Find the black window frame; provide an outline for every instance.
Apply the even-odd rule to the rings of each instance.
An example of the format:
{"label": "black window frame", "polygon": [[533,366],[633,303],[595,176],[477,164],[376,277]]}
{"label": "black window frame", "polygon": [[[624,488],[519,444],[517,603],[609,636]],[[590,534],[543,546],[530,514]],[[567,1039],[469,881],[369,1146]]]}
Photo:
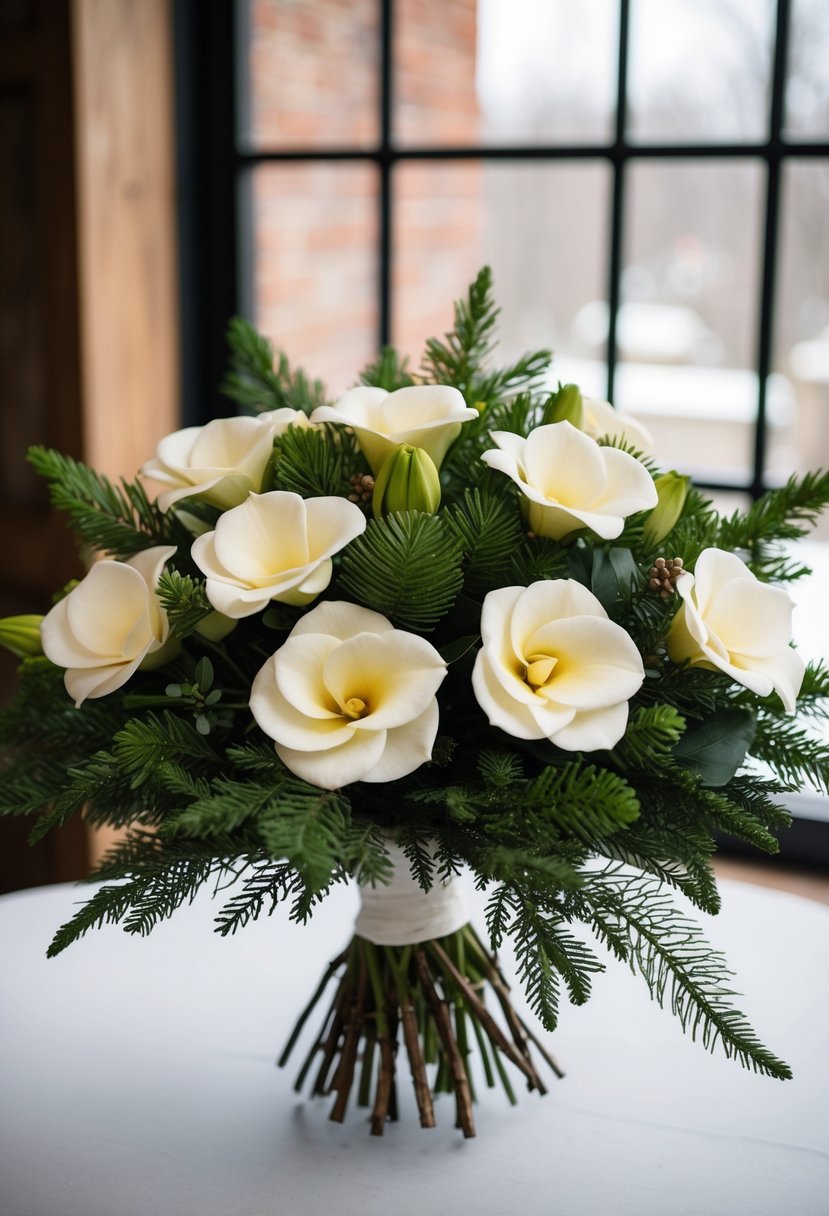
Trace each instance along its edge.
{"label": "black window frame", "polygon": [[[787,160],[829,159],[829,140],[791,140],[784,135],[785,94],[793,0],[777,0],[766,139],[750,141],[654,142],[634,140],[628,132],[628,69],[632,0],[620,0],[614,135],[608,142],[445,146],[397,144],[394,131],[394,44],[395,0],[378,0],[379,139],[374,147],[250,148],[239,138],[246,80],[240,57],[247,44],[246,0],[174,0],[174,24],[179,190],[183,425],[197,425],[228,412],[218,390],[226,362],[225,331],[229,316],[249,312],[253,302],[242,299],[242,283],[250,283],[254,255],[250,179],[256,167],[264,164],[355,163],[375,166],[378,177],[377,216],[377,349],[392,341],[393,279],[394,169],[402,163],[478,161],[528,163],[590,161],[608,164],[612,175],[607,273],[607,399],[613,402],[619,356],[617,330],[621,293],[629,167],[638,162],[750,161],[765,166],[765,186],[760,293],[755,332],[757,406],[750,477],[696,481],[706,491],[744,493],[756,498],[769,488],[766,469],[768,380],[772,370],[779,253],[783,169]],[[787,840],[786,855],[792,859],[829,865],[829,823],[803,818]]]}

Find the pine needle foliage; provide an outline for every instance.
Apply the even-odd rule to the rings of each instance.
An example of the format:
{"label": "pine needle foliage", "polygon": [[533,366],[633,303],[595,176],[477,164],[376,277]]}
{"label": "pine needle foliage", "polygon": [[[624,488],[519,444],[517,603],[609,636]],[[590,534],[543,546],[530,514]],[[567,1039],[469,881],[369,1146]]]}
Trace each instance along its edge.
{"label": "pine needle foliage", "polygon": [[184,639],[194,632],[198,627],[214,610],[207,597],[204,580],[195,578],[172,569],[163,572],[159,581],[157,593],[166,612],[173,634],[180,639]]}
{"label": "pine needle foliage", "polygon": [[316,407],[327,403],[326,391],[321,381],[311,378],[301,369],[292,369],[287,356],[282,352],[275,353],[270,341],[258,333],[246,319],[237,316],[229,322],[226,336],[230,352],[229,370],[221,386],[222,394],[245,413],[256,414],[282,408],[291,408],[310,414]]}
{"label": "pine needle foliage", "polygon": [[473,596],[481,596],[508,581],[516,548],[521,545],[524,535],[511,503],[493,493],[486,494],[478,488],[464,492],[463,501],[447,509],[446,522],[463,547],[464,557],[464,591]]}
{"label": "pine needle foliage", "polygon": [[396,625],[420,632],[430,632],[452,605],[463,584],[461,543],[441,518],[421,512],[393,513],[370,522],[364,533],[353,541],[343,555],[339,583],[341,589],[360,603],[389,617]]}
{"label": "pine needle foliage", "polygon": [[718,547],[730,550],[747,550],[750,567],[758,577],[778,582],[794,580],[808,573],[808,568],[792,560],[780,551],[781,542],[796,540],[809,532],[829,499],[829,472],[815,472],[799,477],[792,476],[783,487],[769,491],[756,501],[745,514],[737,513],[720,521],[717,538]]}
{"label": "pine needle foliage", "polygon": [[412,385],[416,382],[408,369],[408,358],[399,354],[394,347],[388,345],[383,347],[380,357],[375,361],[367,365],[360,374],[360,384],[381,388],[389,392]]}
{"label": "pine needle foliage", "polygon": [[141,483],[122,480],[118,485],[79,462],[54,450],[36,446],[29,449],[28,459],[34,470],[48,482],[52,504],[67,514],[72,528],[89,546],[117,560],[126,560],[144,549],[163,544],[182,545],[187,553],[193,538],[174,515],[169,517],[162,514],[154,503],[150,502]]}
{"label": "pine needle foliage", "polygon": [[308,429],[301,427],[289,427],[276,441],[272,465],[271,488],[295,493],[305,498],[335,495],[346,497],[351,489],[348,480],[360,462],[352,437],[337,435],[335,444],[329,441],[330,428]]}
{"label": "pine needle foliage", "polygon": [[671,905],[670,897],[653,878],[627,873],[621,867],[609,867],[593,876],[572,898],[585,921],[590,924],[597,936],[644,978],[653,999],[671,1009],[685,1031],[712,1051],[718,1044],[729,1058],[735,1057],[747,1068],[781,1080],[792,1077],[790,1067],[765,1048],[742,1014],[730,1004],[734,993],[727,983],[731,975],[723,955],[710,949],[699,927]]}

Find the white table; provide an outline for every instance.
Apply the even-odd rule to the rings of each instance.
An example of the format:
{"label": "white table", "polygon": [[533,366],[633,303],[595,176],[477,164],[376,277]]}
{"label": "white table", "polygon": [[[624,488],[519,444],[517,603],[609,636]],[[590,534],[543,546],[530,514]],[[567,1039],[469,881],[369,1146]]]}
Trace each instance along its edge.
{"label": "white table", "polygon": [[650,1003],[644,984],[616,963],[596,981],[593,999],[583,1009],[566,1008],[552,1047],[568,1075],[543,1100],[522,1090],[518,1108],[509,1109],[500,1091],[486,1092],[476,1111],[478,1138],[465,1143],[453,1127],[453,1100],[437,1100],[438,1129],[421,1131],[406,1084],[400,1086],[404,1118],[380,1139],[370,1137],[362,1111],[351,1110],[343,1127],[326,1120],[330,1101],[300,1099],[292,1091],[295,1068],[279,1073],[273,1061],[323,965],[344,943],[354,908],[353,891],[335,892],[306,928],[295,929],[279,911],[225,940],[210,931],[214,905],[206,898],[181,911],[146,939],[131,939],[112,926],[91,934],[54,961],[43,956],[53,931],[83,892],[69,885],[23,892],[0,899],[0,960],[3,978],[0,1023],[0,1212],[4,1216],[361,1216],[446,1216],[812,1216],[829,1213],[829,908],[779,892],[723,881],[724,910],[707,928],[739,973],[742,1007],[768,1045],[792,1064],[796,1080],[785,1084],[754,1075],[683,1037],[674,1019]]}

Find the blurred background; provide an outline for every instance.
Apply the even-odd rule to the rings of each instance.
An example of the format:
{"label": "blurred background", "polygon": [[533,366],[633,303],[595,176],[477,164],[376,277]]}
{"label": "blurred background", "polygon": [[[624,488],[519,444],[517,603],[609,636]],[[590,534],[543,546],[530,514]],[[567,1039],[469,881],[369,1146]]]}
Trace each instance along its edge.
{"label": "blurred background", "polygon": [[[534,345],[554,348],[553,380],[572,381],[641,418],[652,431],[662,463],[693,474],[725,508],[740,507],[793,472],[829,465],[829,7],[824,0],[361,0],[0,0],[0,501],[3,524],[0,613],[45,610],[54,587],[80,571],[82,558],[54,518],[23,457],[30,442],[59,446],[113,475],[132,475],[165,432],[228,412],[219,395],[227,317],[240,311],[337,395],[386,341],[401,347],[416,369],[424,340],[451,323],[451,306],[483,263],[492,265],[502,313],[500,353],[507,359]],[[89,840],[82,824],[29,852],[25,824],[0,823],[0,887],[7,889],[81,874],[103,842]],[[797,638],[808,657],[826,656],[829,520],[804,549],[816,575],[798,590]],[[782,848],[792,862],[829,866],[829,812],[824,798],[806,790],[792,801],[799,820]],[[4,697],[13,687],[13,663],[0,668]]]}

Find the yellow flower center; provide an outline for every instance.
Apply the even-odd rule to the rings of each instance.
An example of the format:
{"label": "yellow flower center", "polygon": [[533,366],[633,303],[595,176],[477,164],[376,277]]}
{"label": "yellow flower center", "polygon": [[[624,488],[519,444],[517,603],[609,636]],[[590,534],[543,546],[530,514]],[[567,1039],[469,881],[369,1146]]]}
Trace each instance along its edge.
{"label": "yellow flower center", "polygon": [[539,694],[550,681],[553,672],[558,662],[556,657],[540,654],[528,656],[525,674],[525,681]]}
{"label": "yellow flower center", "polygon": [[367,710],[367,704],[362,698],[354,696],[349,698],[346,702],[344,708],[346,715],[353,719],[357,719],[363,717]]}

